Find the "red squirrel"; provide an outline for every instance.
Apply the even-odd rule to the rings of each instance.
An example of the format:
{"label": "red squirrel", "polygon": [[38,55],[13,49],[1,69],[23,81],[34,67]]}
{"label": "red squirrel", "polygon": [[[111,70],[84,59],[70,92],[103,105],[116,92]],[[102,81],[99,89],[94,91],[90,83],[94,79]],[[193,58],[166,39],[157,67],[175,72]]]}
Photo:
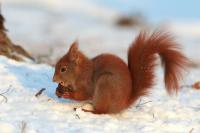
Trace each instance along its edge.
{"label": "red squirrel", "polygon": [[110,54],[102,54],[95,57],[91,59],[87,58],[78,48],[77,42],[74,42],[71,46],[67,54],[62,57],[57,63],[55,67],[55,71],[53,81],[59,83],[59,84],[56,90],[56,95],[62,98],[76,100],[80,101],[87,100],[91,100],[93,108],[93,110],[84,110],[91,112],[95,114],[109,114],[118,113],[129,107],[137,101],[140,97],[148,94],[152,87],[155,83],[154,78],[155,78],[154,71],[156,65],[156,61],[159,56],[161,59],[162,65],[164,69],[164,80],[166,89],[169,94],[172,94],[174,92],[178,92],[180,84],[180,81],[183,77],[183,72],[187,66],[188,59],[181,53],[179,46],[173,39],[170,34],[160,31],[156,31],[151,34],[149,34],[142,32],[137,36],[135,40],[130,46],[128,50],[128,66],[124,61],[118,57],[114,55]]}

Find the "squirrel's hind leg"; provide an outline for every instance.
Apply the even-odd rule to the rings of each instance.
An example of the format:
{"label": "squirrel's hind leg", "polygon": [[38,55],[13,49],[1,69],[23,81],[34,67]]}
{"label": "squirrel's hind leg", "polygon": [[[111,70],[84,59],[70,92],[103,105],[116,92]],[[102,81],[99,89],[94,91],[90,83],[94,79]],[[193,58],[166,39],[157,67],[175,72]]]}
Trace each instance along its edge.
{"label": "squirrel's hind leg", "polygon": [[103,114],[105,113],[95,110],[93,104],[91,103],[87,103],[89,104],[86,104],[81,107],[82,111],[86,112],[90,112],[94,114]]}
{"label": "squirrel's hind leg", "polygon": [[113,75],[107,74],[102,74],[98,79],[96,83],[95,90],[93,98],[93,103],[94,111],[91,113],[98,114],[108,114],[113,113],[112,109],[114,104],[118,102],[116,101],[113,102],[115,95],[115,93],[110,93],[115,91],[115,86],[113,80]]}

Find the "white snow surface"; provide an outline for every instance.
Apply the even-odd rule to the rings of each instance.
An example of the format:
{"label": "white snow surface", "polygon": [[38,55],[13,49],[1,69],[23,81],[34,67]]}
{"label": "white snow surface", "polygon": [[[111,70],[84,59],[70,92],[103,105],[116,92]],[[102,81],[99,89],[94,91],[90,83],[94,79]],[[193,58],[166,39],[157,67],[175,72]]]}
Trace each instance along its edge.
{"label": "white snow surface", "polygon": [[[89,113],[82,112],[81,109],[73,110],[73,108],[86,104],[68,100],[58,99],[55,95],[56,84],[52,82],[52,76],[54,72],[54,68],[44,64],[38,65],[36,64],[16,62],[7,58],[0,56],[0,92],[3,96],[0,95],[0,133],[89,133],[200,133],[200,90],[195,90],[188,87],[183,88],[176,96],[169,97],[164,88],[162,75],[162,71],[158,68],[156,81],[157,85],[153,87],[150,95],[141,98],[132,107],[117,115],[96,115]],[[78,39],[80,43],[80,48],[89,58],[104,52],[109,52],[117,55],[126,61],[127,48],[134,38],[139,29],[132,28],[122,28],[114,25],[116,17],[120,15],[119,11],[96,3],[92,0],[76,0],[72,1],[68,0],[2,0],[2,12],[6,19],[6,26],[9,31],[8,34],[14,42],[23,46],[31,53],[35,56],[42,55],[46,55],[54,61],[64,54],[73,40]],[[200,22],[172,22],[163,25],[175,34],[187,55],[189,57],[199,62],[200,34],[199,30]],[[196,81],[200,81],[200,69],[196,68],[187,73],[183,85],[190,85]],[[41,88],[47,88],[38,98],[34,96]],[[138,106],[139,102],[142,105]]]}
{"label": "white snow surface", "polygon": [[[110,133],[176,133],[187,133],[193,129],[193,133],[200,133],[200,91],[189,88],[183,88],[177,96],[169,97],[164,89],[161,78],[161,71],[157,71],[160,80],[156,80],[157,84],[149,96],[143,97],[134,105],[130,108],[119,114],[115,115],[96,115],[84,112],[81,109],[73,110],[74,107],[78,107],[86,103],[79,103],[74,101],[57,99],[54,92],[57,85],[52,82],[52,77],[54,70],[53,68],[47,65],[39,65],[28,63],[23,63],[14,61],[1,56],[0,57],[0,78],[1,84],[0,91],[7,99],[7,101],[0,95],[0,133],[15,133],[22,132],[24,126],[25,124],[24,132],[31,133]],[[192,73],[187,73],[185,84],[190,84],[199,79],[200,75],[200,70],[193,70]],[[42,88],[47,88],[39,97],[35,97],[35,94]],[[141,105],[138,107],[139,101]]]}

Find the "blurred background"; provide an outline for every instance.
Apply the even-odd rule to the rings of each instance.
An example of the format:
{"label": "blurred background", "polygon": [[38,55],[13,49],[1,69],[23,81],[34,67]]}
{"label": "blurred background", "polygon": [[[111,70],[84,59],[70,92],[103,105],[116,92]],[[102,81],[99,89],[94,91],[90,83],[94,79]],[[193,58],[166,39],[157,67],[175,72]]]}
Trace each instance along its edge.
{"label": "blurred background", "polygon": [[158,28],[165,29],[173,33],[177,40],[183,47],[184,50],[193,62],[195,67],[200,64],[200,13],[199,4],[200,6],[200,1],[196,0],[185,1],[179,0],[174,1],[172,0],[165,1],[155,0],[144,0],[140,1],[136,0],[62,0],[2,0],[1,5],[1,11],[6,19],[5,25],[8,30],[8,34],[12,41],[22,46],[37,59],[38,62],[45,62],[53,65],[62,55],[66,53],[70,45],[74,40],[78,40],[80,45],[79,44],[81,50],[90,57],[92,57],[103,52],[110,52],[116,54],[125,60],[126,60],[126,56],[128,47],[141,29],[145,29],[152,30]]}

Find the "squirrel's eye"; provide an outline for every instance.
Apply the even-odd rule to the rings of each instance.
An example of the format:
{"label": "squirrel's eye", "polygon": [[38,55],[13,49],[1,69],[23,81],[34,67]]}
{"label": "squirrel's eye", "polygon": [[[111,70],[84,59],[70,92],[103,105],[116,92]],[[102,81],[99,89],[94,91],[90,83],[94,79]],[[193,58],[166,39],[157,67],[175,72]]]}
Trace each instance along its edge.
{"label": "squirrel's eye", "polygon": [[67,69],[65,65],[64,67],[62,67],[60,71],[63,73],[64,71],[65,73]]}

